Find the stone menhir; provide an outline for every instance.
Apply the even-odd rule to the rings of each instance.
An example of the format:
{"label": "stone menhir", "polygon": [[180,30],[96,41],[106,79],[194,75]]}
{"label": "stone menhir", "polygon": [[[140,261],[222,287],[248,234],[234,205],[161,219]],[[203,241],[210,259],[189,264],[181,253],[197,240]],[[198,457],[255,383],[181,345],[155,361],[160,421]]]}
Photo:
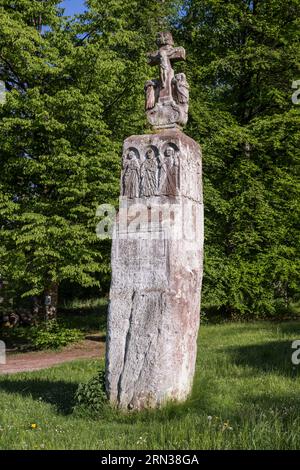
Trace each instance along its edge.
{"label": "stone menhir", "polygon": [[184,73],[174,75],[172,61],[185,59],[184,48],[174,48],[171,33],[158,33],[159,51],[149,54],[150,65],[159,65],[160,79],[146,82],[146,113],[149,121],[157,133],[132,136],[126,139],[123,148],[120,205],[118,216],[114,229],[112,249],[112,275],[108,321],[106,367],[106,387],[110,402],[123,409],[139,409],[159,406],[169,400],[184,401],[191,390],[195,367],[200,311],[200,299],[203,265],[203,232],[202,163],[200,145],[182,132],[181,127],[187,122],[188,104],[188,85]]}

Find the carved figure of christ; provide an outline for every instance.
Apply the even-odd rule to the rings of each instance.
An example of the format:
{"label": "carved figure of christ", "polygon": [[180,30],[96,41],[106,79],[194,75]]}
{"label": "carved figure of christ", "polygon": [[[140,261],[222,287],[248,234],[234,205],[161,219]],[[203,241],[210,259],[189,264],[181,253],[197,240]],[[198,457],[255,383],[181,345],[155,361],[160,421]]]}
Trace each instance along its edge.
{"label": "carved figure of christ", "polygon": [[160,68],[160,85],[159,102],[163,102],[172,100],[172,81],[174,77],[174,71],[172,67],[172,63],[176,61],[180,61],[185,60],[185,49],[182,47],[175,47],[175,48],[170,45],[163,45],[158,51],[148,54],[148,63],[150,66],[154,66],[158,65]]}

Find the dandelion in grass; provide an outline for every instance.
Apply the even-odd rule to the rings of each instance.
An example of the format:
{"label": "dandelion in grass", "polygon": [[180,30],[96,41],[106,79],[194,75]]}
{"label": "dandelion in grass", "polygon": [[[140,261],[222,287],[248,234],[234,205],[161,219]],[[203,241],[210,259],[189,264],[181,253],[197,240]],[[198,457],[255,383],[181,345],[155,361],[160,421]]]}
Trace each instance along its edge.
{"label": "dandelion in grass", "polygon": [[222,428],[222,432],[224,432],[226,430],[232,431],[233,429],[232,425],[231,427],[229,421],[225,421],[223,424]]}

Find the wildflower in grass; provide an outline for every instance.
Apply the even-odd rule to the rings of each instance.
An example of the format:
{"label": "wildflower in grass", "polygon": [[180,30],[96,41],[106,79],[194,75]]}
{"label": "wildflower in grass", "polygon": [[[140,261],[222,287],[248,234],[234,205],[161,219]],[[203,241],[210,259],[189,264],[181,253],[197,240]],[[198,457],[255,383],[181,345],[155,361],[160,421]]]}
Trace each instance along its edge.
{"label": "wildflower in grass", "polygon": [[137,444],[145,444],[147,441],[146,437],[140,436],[137,441]]}
{"label": "wildflower in grass", "polygon": [[37,427],[38,427],[36,423],[32,423],[30,427],[32,428],[30,429],[37,429]]}
{"label": "wildflower in grass", "polygon": [[230,424],[229,421],[225,421],[223,424],[222,428],[222,432],[224,432],[226,430],[233,430],[232,426],[228,425]]}

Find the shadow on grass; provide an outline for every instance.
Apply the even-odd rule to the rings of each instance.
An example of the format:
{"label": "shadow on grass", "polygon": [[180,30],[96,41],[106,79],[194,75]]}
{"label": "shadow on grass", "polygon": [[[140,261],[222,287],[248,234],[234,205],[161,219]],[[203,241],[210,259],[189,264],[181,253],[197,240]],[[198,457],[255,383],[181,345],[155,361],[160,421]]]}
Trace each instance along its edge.
{"label": "shadow on grass", "polygon": [[104,331],[106,328],[107,318],[108,302],[95,306],[85,306],[79,305],[78,307],[74,306],[71,308],[60,308],[59,311],[58,318],[69,328],[76,328],[86,332],[93,331]]}
{"label": "shadow on grass", "polygon": [[300,339],[300,321],[294,322],[296,321],[289,321],[285,322],[281,322],[280,324],[276,325],[279,330],[283,333],[286,334],[290,334],[294,336],[294,339]]}
{"label": "shadow on grass", "polygon": [[87,335],[86,334],[85,339],[97,342],[105,343],[106,341],[106,335]]}
{"label": "shadow on grass", "polygon": [[283,418],[289,415],[291,412],[297,415],[299,420],[300,396],[292,393],[292,390],[291,393],[281,394],[272,394],[265,392],[260,394],[254,393],[244,397],[245,403],[249,405],[254,406],[264,411],[279,411]]}
{"label": "shadow on grass", "polygon": [[0,391],[3,391],[7,393],[18,394],[40,402],[42,401],[55,406],[58,413],[65,415],[72,413],[74,402],[74,396],[78,386],[78,384],[69,382],[59,381],[51,381],[36,379],[14,380],[10,378],[7,380],[0,379]]}
{"label": "shadow on grass", "polygon": [[256,344],[243,346],[228,347],[224,352],[230,355],[230,358],[233,364],[244,367],[248,366],[256,370],[260,373],[272,373],[274,372],[287,377],[294,378],[300,375],[300,368],[292,364],[292,354],[294,351],[291,347],[293,341],[287,340],[282,340],[280,341],[273,341],[260,344]]}
{"label": "shadow on grass", "polygon": [[99,313],[87,314],[81,314],[79,315],[76,313],[73,314],[69,313],[59,317],[59,318],[64,326],[68,328],[78,329],[84,332],[105,331],[106,327],[107,319],[106,313],[99,315]]}

